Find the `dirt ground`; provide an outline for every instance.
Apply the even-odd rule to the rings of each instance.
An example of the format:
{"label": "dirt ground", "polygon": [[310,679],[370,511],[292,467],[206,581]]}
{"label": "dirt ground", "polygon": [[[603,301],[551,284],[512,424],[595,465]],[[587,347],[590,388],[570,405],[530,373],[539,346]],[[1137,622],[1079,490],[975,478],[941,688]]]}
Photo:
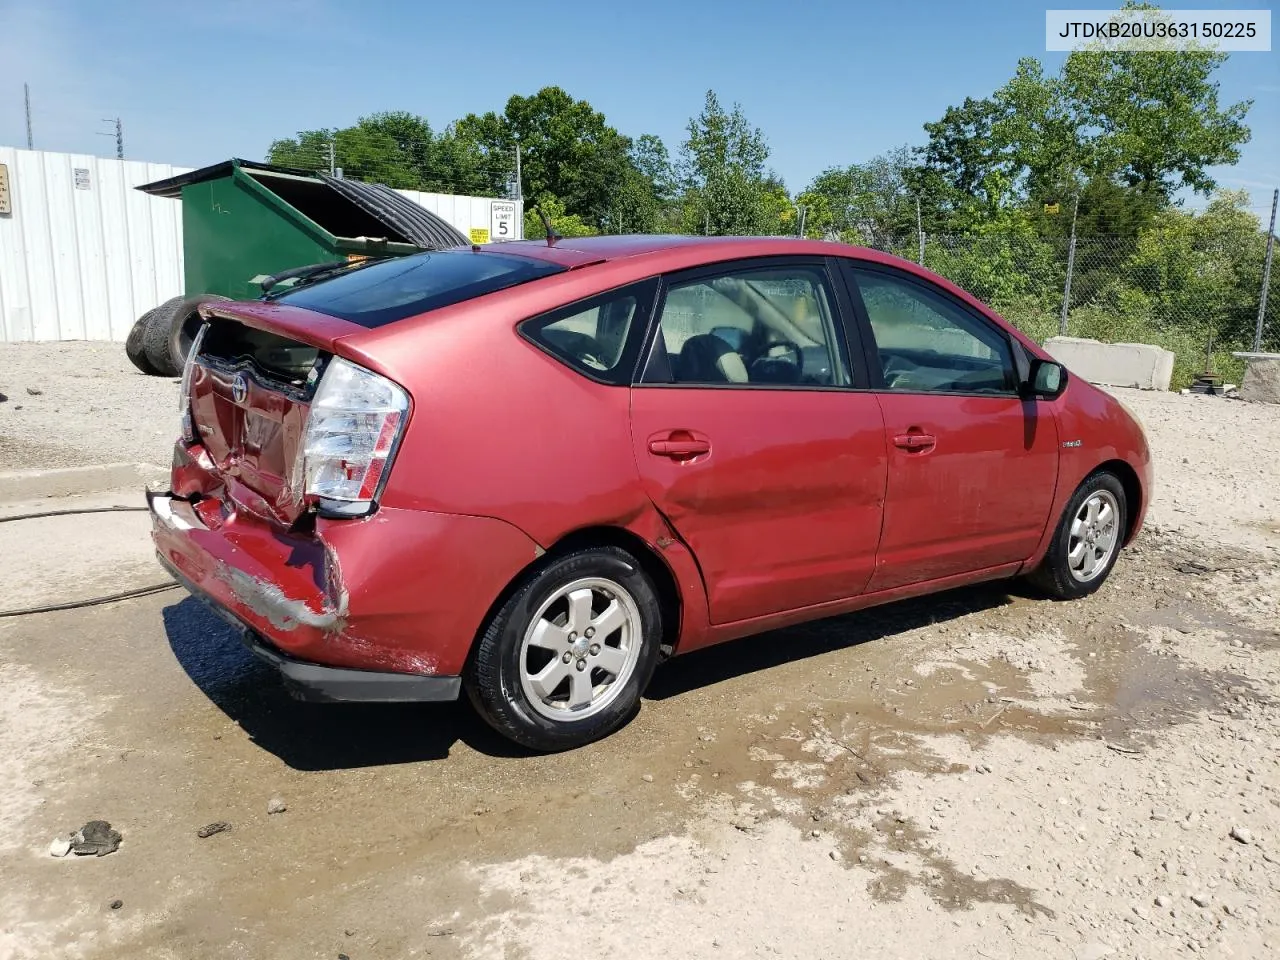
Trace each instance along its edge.
{"label": "dirt ground", "polygon": [[[205,609],[176,591],[95,608],[0,621],[0,958],[555,958],[1058,958],[1275,957],[1280,945],[1280,410],[1223,399],[1122,393],[1122,399],[1146,422],[1156,455],[1159,487],[1147,529],[1097,596],[1072,604],[1048,603],[1009,583],[962,590],[748,639],[664,664],[633,723],[608,740],[565,755],[528,756],[491,734],[465,705],[339,707],[296,703]],[[142,513],[0,524],[0,608],[152,582]],[[100,374],[74,386],[38,364],[45,395],[29,398],[9,347],[0,356],[0,452],[18,449],[28,422],[10,419],[10,404],[53,397],[81,423],[57,436],[57,447],[109,455],[118,410],[133,410],[129,460],[167,456],[172,382],[127,376],[106,356],[71,345],[66,356],[101,357]],[[93,818],[107,819],[125,835],[120,851],[104,858],[51,858],[49,841]],[[196,831],[216,820],[232,829],[201,840]],[[127,490],[92,502],[138,498]]]}
{"label": "dirt ground", "polygon": [[176,379],[145,376],[136,370],[125,356],[122,343],[65,342],[61,343],[0,343],[0,454],[0,471],[113,463],[169,464],[178,422]]}

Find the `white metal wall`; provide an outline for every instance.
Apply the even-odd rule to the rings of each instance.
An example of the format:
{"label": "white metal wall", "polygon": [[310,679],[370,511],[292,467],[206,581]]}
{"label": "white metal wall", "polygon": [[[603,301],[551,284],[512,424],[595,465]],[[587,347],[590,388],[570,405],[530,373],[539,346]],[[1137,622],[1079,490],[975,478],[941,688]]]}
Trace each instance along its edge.
{"label": "white metal wall", "polygon": [[[0,215],[0,341],[61,340],[123,340],[138,315],[183,291],[181,202],[151,196],[136,191],[136,186],[184,173],[192,168],[22,149],[0,146],[0,164],[7,164],[13,212]],[[400,191],[468,235],[472,229],[491,230],[491,200],[486,198]],[[522,226],[523,210],[516,204],[516,227]]]}
{"label": "white metal wall", "polygon": [[0,163],[7,164],[13,212],[0,216],[0,340],[123,339],[139,314],[182,291],[181,204],[153,198],[131,188],[180,173],[188,169],[167,165],[0,147]]}

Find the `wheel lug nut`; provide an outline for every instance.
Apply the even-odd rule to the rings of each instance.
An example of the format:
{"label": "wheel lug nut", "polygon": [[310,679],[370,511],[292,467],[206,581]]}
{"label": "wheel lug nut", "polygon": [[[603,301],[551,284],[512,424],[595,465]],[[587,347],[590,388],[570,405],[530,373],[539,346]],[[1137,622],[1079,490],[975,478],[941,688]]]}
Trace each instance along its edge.
{"label": "wheel lug nut", "polygon": [[577,632],[570,632],[568,636],[568,640],[572,641],[577,639]]}
{"label": "wheel lug nut", "polygon": [[571,653],[565,652],[562,659],[565,664],[569,664],[572,659]]}
{"label": "wheel lug nut", "polygon": [[586,666],[585,660],[579,659],[577,663],[576,667],[578,671],[583,671]]}
{"label": "wheel lug nut", "polygon": [[600,644],[592,644],[589,649],[590,654],[593,656],[598,655],[600,651]]}

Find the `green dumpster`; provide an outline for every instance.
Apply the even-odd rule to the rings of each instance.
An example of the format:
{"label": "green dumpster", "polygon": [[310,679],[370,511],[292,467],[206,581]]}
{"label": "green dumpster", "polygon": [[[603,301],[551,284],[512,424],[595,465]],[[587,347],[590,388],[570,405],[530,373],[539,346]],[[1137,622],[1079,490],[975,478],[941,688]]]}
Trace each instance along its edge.
{"label": "green dumpster", "polygon": [[131,360],[146,372],[173,375],[179,371],[198,322],[196,307],[210,299],[252,299],[262,295],[261,282],[272,274],[306,265],[336,261],[397,256],[468,244],[468,239],[448,223],[387,187],[238,159],[230,160],[137,188],[151,195],[182,200],[185,295],[154,309],[139,320],[126,345]]}

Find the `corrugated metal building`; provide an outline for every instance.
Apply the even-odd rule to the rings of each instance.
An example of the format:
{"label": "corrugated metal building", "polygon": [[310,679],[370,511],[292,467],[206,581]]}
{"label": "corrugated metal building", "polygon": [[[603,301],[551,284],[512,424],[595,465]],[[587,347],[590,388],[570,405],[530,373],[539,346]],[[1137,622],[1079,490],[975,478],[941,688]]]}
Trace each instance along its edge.
{"label": "corrugated metal building", "polygon": [[[123,340],[138,315],[183,291],[181,203],[146,195],[134,187],[187,172],[189,167],[0,147],[0,162],[8,183],[9,213],[0,205],[0,340]],[[487,242],[499,219],[492,198],[399,191],[444,219],[477,242]],[[516,203],[513,219],[517,237],[524,213]],[[510,209],[509,201],[497,201],[498,207]]]}

